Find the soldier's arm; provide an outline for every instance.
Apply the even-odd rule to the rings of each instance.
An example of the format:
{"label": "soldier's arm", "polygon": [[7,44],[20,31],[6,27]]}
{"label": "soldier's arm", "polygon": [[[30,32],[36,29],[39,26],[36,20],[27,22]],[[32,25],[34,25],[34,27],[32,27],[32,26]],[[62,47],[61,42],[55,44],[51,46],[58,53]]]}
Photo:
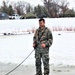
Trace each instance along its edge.
{"label": "soldier's arm", "polygon": [[33,40],[33,44],[35,44],[36,38],[36,31],[34,34]]}
{"label": "soldier's arm", "polygon": [[33,41],[33,46],[35,50],[36,44],[36,31],[34,34]]}
{"label": "soldier's arm", "polygon": [[36,30],[34,34],[33,40],[33,44],[36,44],[37,42],[38,31]]}
{"label": "soldier's arm", "polygon": [[47,35],[47,40],[46,44],[45,42],[46,46],[50,47],[52,45],[53,41],[53,37],[52,33],[48,28]]}

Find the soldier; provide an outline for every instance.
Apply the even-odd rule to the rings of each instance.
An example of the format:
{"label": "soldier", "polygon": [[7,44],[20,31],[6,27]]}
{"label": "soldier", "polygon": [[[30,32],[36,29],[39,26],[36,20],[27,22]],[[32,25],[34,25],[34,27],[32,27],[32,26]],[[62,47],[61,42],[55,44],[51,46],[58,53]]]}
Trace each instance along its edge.
{"label": "soldier", "polygon": [[42,75],[41,63],[41,59],[42,59],[44,68],[44,75],[49,75],[49,47],[51,47],[53,41],[53,37],[51,31],[46,27],[45,26],[45,21],[42,17],[40,20],[39,18],[39,27],[36,31],[33,38],[33,46],[35,50],[35,57],[36,71],[36,75]]}

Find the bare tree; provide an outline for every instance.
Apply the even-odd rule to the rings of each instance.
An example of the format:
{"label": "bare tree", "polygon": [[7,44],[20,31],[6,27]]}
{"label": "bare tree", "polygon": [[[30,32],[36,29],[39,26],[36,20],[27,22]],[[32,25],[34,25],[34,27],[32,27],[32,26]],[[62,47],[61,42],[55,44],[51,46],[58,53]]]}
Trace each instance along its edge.
{"label": "bare tree", "polygon": [[33,12],[33,7],[28,3],[26,6],[26,13]]}
{"label": "bare tree", "polygon": [[57,4],[57,2],[55,2],[52,0],[43,0],[43,2],[46,7],[47,8],[50,15],[50,17],[57,17],[58,16],[57,12],[58,13],[59,8]]}
{"label": "bare tree", "polygon": [[19,15],[23,15],[25,12],[27,3],[23,1],[18,1],[18,2],[14,4],[14,8]]}
{"label": "bare tree", "polygon": [[61,0],[61,5],[58,6],[61,8],[61,13],[64,14],[69,8],[68,7],[69,3],[63,0],[62,2]]}
{"label": "bare tree", "polygon": [[48,10],[48,11],[50,15],[50,17],[58,17],[60,12],[61,9],[63,13],[68,9],[68,3],[64,1],[61,2],[61,4],[59,4],[60,0],[42,0],[44,4]]}

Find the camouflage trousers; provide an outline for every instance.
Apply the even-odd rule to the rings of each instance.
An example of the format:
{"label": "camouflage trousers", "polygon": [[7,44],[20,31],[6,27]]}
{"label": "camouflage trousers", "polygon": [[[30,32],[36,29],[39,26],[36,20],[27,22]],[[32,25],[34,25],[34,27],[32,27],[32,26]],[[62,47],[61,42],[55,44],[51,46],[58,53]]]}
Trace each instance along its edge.
{"label": "camouflage trousers", "polygon": [[[42,68],[41,64],[42,64],[43,61],[44,71],[44,75],[49,75],[49,48],[44,48],[46,49],[41,48],[37,48],[36,50],[35,48],[35,61],[36,71],[36,75],[42,75],[42,69],[41,66]],[[41,59],[42,61],[41,63]]]}

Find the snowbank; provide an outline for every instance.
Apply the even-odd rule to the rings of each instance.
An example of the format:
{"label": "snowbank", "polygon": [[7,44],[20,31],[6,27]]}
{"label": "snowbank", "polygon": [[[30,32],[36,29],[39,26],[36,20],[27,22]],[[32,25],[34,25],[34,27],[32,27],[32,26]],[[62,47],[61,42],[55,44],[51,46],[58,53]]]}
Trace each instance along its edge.
{"label": "snowbank", "polygon": [[[27,31],[31,31],[37,29],[35,28],[39,27],[38,22],[39,19],[25,19],[23,20],[1,20],[0,23],[0,33],[8,32],[9,33],[15,33],[13,34],[17,33],[21,33],[22,32],[23,33]],[[63,31],[61,30],[70,31],[75,31],[75,18],[45,18],[46,22],[46,26],[53,30],[54,31]]]}

